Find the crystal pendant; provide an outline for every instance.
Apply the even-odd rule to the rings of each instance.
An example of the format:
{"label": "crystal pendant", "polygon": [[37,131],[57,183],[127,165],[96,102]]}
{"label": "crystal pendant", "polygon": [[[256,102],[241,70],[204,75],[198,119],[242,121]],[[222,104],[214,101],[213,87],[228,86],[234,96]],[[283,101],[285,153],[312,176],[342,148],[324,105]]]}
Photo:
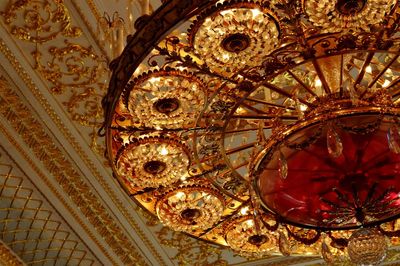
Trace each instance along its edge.
{"label": "crystal pendant", "polygon": [[339,157],[342,153],[343,149],[343,145],[341,140],[338,134],[335,130],[331,125],[328,125],[327,136],[327,146],[329,154],[334,158],[335,158]]}
{"label": "crystal pendant", "polygon": [[257,213],[260,208],[260,200],[258,196],[253,187],[250,187],[249,191],[250,193],[250,197],[253,208],[253,212],[256,217],[257,215]]}
{"label": "crystal pendant", "polygon": [[264,131],[264,121],[261,120],[258,125],[257,138],[257,144],[260,145],[264,145],[266,142],[266,137]]}
{"label": "crystal pendant", "polygon": [[375,228],[361,228],[353,233],[349,240],[347,250],[351,261],[357,265],[377,265],[385,259],[387,251],[387,245],[385,237],[380,231]]}
{"label": "crystal pendant", "polygon": [[354,85],[353,87],[351,82],[348,82],[350,83],[345,82],[347,89],[349,93],[349,95],[353,105],[356,106],[359,104],[359,95],[356,89],[355,87],[354,89]]}
{"label": "crystal pendant", "polygon": [[284,155],[281,151],[279,151],[278,168],[278,170],[280,178],[285,179],[287,178],[288,172],[288,164],[286,159]]}
{"label": "crystal pendant", "polygon": [[282,255],[286,256],[290,256],[291,252],[290,244],[288,239],[284,233],[283,232],[279,232],[279,249],[282,254]]}
{"label": "crystal pendant", "polygon": [[389,128],[387,135],[388,144],[391,151],[397,154],[399,154],[400,152],[400,135],[399,128],[397,125],[393,125],[393,126]]}
{"label": "crystal pendant", "polygon": [[302,109],[302,106],[298,98],[296,98],[295,101],[295,108],[298,115],[300,119],[304,118],[304,113]]}
{"label": "crystal pendant", "polygon": [[322,256],[325,262],[329,265],[335,264],[334,263],[334,256],[328,246],[325,242],[322,242],[321,251]]}

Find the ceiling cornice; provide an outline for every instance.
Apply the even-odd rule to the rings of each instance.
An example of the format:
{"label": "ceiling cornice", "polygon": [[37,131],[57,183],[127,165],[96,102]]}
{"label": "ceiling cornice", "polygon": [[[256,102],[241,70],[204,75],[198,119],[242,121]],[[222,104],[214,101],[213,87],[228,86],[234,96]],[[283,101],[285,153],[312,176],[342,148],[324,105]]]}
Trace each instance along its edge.
{"label": "ceiling cornice", "polygon": [[18,266],[27,265],[2,241],[0,240],[0,265],[5,266]]}

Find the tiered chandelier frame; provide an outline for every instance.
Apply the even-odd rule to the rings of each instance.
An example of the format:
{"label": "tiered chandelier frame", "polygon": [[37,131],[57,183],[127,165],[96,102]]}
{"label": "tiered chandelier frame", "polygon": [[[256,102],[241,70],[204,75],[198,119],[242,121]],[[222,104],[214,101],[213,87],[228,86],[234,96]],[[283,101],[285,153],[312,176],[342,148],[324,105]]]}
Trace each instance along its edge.
{"label": "tiered chandelier frame", "polygon": [[319,255],[321,251],[325,259],[343,254],[348,243],[353,242],[350,236],[355,229],[374,227],[375,233],[389,236],[392,244],[397,244],[400,233],[400,198],[400,169],[400,122],[400,37],[399,28],[400,12],[397,1],[359,0],[345,1],[339,0],[332,6],[329,1],[293,0],[285,1],[250,1],[170,0],[150,16],[143,16],[135,24],[137,32],[127,39],[128,44],[121,55],[110,64],[112,75],[109,90],[103,101],[105,120],[102,132],[106,137],[107,155],[116,177],[131,198],[174,230],[184,231],[194,237],[226,246],[246,256],[289,255]]}

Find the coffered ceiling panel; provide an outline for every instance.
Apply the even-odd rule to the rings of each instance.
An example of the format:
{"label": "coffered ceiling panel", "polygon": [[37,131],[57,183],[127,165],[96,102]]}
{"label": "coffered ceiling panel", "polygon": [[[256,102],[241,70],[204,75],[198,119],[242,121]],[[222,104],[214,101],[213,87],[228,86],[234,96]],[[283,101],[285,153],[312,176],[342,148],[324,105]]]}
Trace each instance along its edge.
{"label": "coffered ceiling panel", "polygon": [[77,233],[72,230],[47,199],[45,199],[35,186],[29,180],[26,173],[20,168],[16,164],[9,156],[2,146],[0,151],[1,155],[0,168],[0,232],[2,241],[8,245],[22,260],[28,264],[74,264],[89,265],[100,264],[99,260],[79,237]]}

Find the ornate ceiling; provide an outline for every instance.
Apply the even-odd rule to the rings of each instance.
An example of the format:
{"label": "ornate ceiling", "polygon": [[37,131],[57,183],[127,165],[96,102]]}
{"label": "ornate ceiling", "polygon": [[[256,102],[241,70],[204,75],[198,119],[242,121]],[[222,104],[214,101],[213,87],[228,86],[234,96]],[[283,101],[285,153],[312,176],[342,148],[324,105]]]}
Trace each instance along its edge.
{"label": "ornate ceiling", "polygon": [[[9,265],[37,264],[130,265],[322,265],[324,260],[313,257],[273,257],[249,261],[234,254],[229,250],[198,241],[163,227],[151,216],[138,208],[113,177],[104,157],[104,139],[96,135],[103,118],[100,101],[107,89],[109,74],[107,66],[112,56],[102,39],[97,25],[104,13],[113,14],[116,10],[126,21],[130,21],[125,9],[128,3],[123,0],[67,0],[1,0],[0,5],[0,206],[0,264]],[[393,249],[385,265],[397,265],[400,257]],[[135,18],[139,17],[141,10],[139,1],[133,4],[132,10]],[[151,7],[156,9],[161,2],[154,0]]]}

